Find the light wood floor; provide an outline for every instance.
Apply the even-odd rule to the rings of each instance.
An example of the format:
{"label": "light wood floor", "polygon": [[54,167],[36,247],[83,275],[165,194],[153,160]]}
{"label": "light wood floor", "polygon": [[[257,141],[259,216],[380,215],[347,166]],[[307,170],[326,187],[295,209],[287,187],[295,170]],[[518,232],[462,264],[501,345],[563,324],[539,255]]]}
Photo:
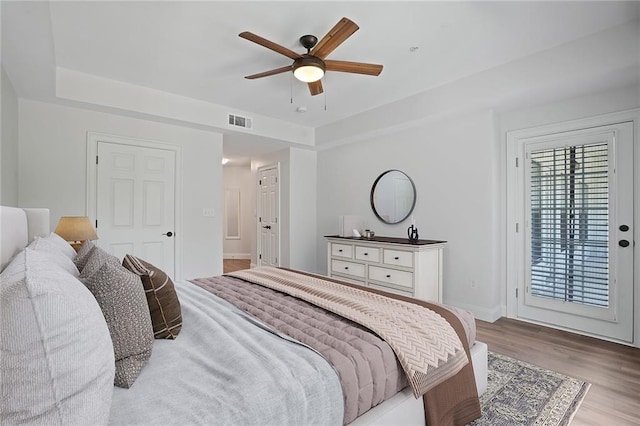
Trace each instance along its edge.
{"label": "light wood floor", "polygon": [[223,273],[227,273],[232,272],[237,270],[248,269],[250,266],[250,260],[238,259],[223,259]]}
{"label": "light wood floor", "polygon": [[509,319],[503,318],[493,323],[477,321],[477,339],[488,344],[489,350],[519,359],[591,383],[591,387],[570,426],[594,425],[607,426],[640,425],[640,349],[630,347]]}

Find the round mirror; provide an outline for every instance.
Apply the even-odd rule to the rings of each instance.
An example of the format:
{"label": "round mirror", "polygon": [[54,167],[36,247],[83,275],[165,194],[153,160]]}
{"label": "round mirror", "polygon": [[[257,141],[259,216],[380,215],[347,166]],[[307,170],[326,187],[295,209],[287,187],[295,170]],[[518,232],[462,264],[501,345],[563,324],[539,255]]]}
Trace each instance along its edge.
{"label": "round mirror", "polygon": [[394,224],[399,223],[406,219],[412,212],[416,201],[416,190],[413,181],[404,173],[398,170],[388,170],[380,175],[376,180],[372,186],[370,199],[372,208],[376,216],[382,221],[389,224]]}

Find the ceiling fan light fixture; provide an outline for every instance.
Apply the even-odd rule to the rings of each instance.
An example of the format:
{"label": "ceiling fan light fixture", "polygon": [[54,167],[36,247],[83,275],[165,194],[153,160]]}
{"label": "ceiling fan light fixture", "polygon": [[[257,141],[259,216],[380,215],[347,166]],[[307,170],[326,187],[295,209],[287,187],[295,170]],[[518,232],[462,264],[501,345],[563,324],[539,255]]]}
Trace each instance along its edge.
{"label": "ceiling fan light fixture", "polygon": [[299,80],[306,83],[316,82],[323,77],[326,69],[324,62],[320,59],[309,55],[304,55],[303,57],[295,60],[293,66],[293,72],[295,77]]}

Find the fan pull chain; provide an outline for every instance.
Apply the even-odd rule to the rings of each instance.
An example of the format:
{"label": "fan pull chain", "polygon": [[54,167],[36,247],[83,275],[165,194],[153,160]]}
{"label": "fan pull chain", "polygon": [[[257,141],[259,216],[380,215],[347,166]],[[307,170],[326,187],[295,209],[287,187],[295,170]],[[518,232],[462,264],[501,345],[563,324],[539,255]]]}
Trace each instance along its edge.
{"label": "fan pull chain", "polygon": [[326,86],[327,78],[325,73],[324,79],[325,87],[323,92],[324,98],[324,111],[328,110],[327,109],[327,101],[326,103],[327,97],[327,84]]}
{"label": "fan pull chain", "polygon": [[294,77],[292,73],[291,75],[290,82],[290,103],[293,104],[293,81]]}

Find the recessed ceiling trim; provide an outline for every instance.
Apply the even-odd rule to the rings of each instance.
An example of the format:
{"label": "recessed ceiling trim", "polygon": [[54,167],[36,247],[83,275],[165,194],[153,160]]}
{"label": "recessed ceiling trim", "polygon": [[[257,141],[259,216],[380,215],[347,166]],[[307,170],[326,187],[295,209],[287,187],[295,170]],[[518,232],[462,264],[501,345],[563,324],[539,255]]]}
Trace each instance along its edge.
{"label": "recessed ceiling trim", "polygon": [[[168,119],[181,121],[187,125],[206,126],[221,132],[229,132],[228,117],[229,107],[224,106],[170,93],[109,79],[64,68],[56,67],[56,96],[61,99],[82,102],[85,107],[95,106],[111,108]],[[313,128],[269,117],[253,115],[252,124],[252,133],[269,138],[306,146],[315,146],[315,134]],[[233,131],[246,132],[249,130],[234,126]],[[254,126],[256,119],[260,121],[259,129]]]}

